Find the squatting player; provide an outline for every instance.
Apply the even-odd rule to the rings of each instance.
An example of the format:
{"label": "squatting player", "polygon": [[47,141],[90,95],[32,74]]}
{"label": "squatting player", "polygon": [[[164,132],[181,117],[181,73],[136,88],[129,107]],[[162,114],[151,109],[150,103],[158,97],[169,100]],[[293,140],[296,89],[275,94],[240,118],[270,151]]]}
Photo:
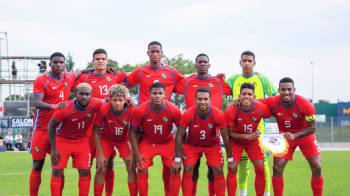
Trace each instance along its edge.
{"label": "squatting player", "polygon": [[[232,89],[232,94],[234,99],[237,99],[240,92],[240,86],[244,83],[253,83],[255,86],[255,96],[257,99],[264,98],[268,96],[276,95],[277,91],[275,87],[272,83],[266,76],[253,71],[256,64],[255,55],[252,51],[245,51],[241,54],[240,65],[242,69],[242,74],[236,74],[227,79],[227,82]],[[239,164],[238,169],[238,184],[239,192],[240,196],[247,196],[247,188],[249,171],[248,158],[245,152],[244,153]],[[269,196],[271,183],[270,172],[268,161],[265,159],[264,167],[265,171],[265,179],[266,183],[265,192],[265,196]],[[261,134],[265,134],[265,126],[264,121],[261,121],[258,127]]]}
{"label": "squatting player", "polygon": [[114,148],[117,148],[121,158],[124,160],[128,174],[128,182],[129,192],[131,196],[137,196],[136,171],[133,162],[133,155],[130,144],[129,135],[129,128],[133,112],[133,107],[127,106],[126,99],[128,96],[128,89],[123,85],[112,85],[109,91],[110,97],[109,102],[104,104],[96,115],[96,118],[94,124],[94,137],[96,145],[97,155],[97,168],[95,178],[94,190],[95,196],[101,196],[103,191],[105,172],[107,166],[107,162],[113,155]]}
{"label": "squatting player", "polygon": [[51,70],[38,76],[34,82],[33,95],[34,93],[34,105],[37,109],[34,119],[33,136],[32,135],[31,149],[33,165],[29,180],[30,192],[30,196],[38,196],[39,187],[41,182],[41,172],[44,164],[46,153],[50,153],[50,146],[48,134],[48,124],[53,114],[55,109],[59,107],[58,103],[68,100],[72,86],[76,76],[76,74],[72,72],[65,72],[65,56],[61,53],[57,52],[50,55],[50,66]]}
{"label": "squatting player", "polygon": [[[153,165],[153,157],[157,155],[161,155],[163,166],[163,171],[170,171],[170,167],[172,166],[175,152],[175,144],[173,134],[172,135],[173,123],[178,127],[181,116],[181,111],[174,105],[170,102],[165,100],[165,86],[157,82],[152,84],[150,88],[151,100],[145,102],[135,109],[130,128],[130,138],[135,157],[135,161],[137,165],[138,174],[137,175],[137,183],[140,195],[144,196],[148,195],[148,168]],[[165,195],[178,195],[180,184],[180,174],[170,175],[166,177],[163,176]],[[136,131],[140,128],[143,131],[141,137],[142,138],[140,142],[137,141]],[[165,186],[167,182],[170,186]]]}
{"label": "squatting player", "polygon": [[[175,92],[184,95],[186,110],[195,105],[196,101],[196,93],[197,89],[202,88],[207,88],[211,95],[210,99],[211,101],[211,105],[221,109],[222,107],[223,95],[231,95],[231,89],[223,80],[216,77],[211,76],[208,71],[211,65],[209,61],[209,56],[203,53],[198,54],[195,60],[195,66],[197,70],[197,73],[188,77],[186,77],[176,84]],[[193,194],[191,195],[196,195],[197,181],[199,176],[199,172],[200,158],[196,164],[194,168],[193,175]],[[208,169],[208,180],[209,178],[208,188],[209,196],[214,195],[214,183],[213,185],[214,178],[213,174],[209,166]]]}
{"label": "squatting player", "polygon": [[321,174],[321,165],[320,150],[317,144],[315,133],[315,108],[308,100],[301,96],[295,94],[294,81],[290,78],[286,77],[281,79],[279,83],[279,96],[270,97],[263,100],[262,101],[267,104],[276,120],[280,131],[288,141],[289,146],[287,154],[281,158],[274,157],[273,170],[273,178],[272,178],[274,194],[276,196],[283,196],[284,184],[283,172],[285,167],[289,160],[291,160],[296,147],[299,147],[304,156],[307,160],[311,169],[312,173],[311,185],[314,196],[321,196],[323,188],[323,178]]}
{"label": "squatting player", "polygon": [[229,105],[225,112],[228,129],[231,139],[232,150],[235,163],[233,170],[228,171],[227,180],[228,196],[235,196],[236,192],[237,180],[236,181],[237,165],[241,158],[243,151],[245,151],[254,165],[256,175],[255,180],[255,190],[257,196],[263,196],[265,189],[264,160],[264,156],[263,151],[259,145],[258,139],[260,134],[258,128],[257,130],[258,125],[262,118],[268,118],[271,114],[267,106],[261,102],[255,101],[254,92],[254,85],[250,83],[243,83],[241,86],[239,98],[236,104]]}
{"label": "squatting player", "polygon": [[79,196],[86,196],[89,194],[90,182],[90,163],[91,155],[89,141],[87,134],[88,128],[93,122],[93,118],[96,112],[98,111],[102,104],[102,99],[91,98],[92,87],[86,83],[80,83],[76,89],[76,99],[64,102],[65,106],[64,108],[56,110],[50,120],[48,129],[51,148],[52,175],[50,184],[51,194],[52,196],[61,195],[62,179],[63,171],[66,167],[70,156],[73,158],[73,167],[78,169],[79,175],[78,187],[79,187]]}
{"label": "squatting player", "polygon": [[[107,69],[108,62],[108,58],[107,53],[105,49],[96,49],[93,53],[92,63],[94,67],[90,72],[84,73],[79,76],[75,82],[73,87],[74,87],[83,82],[90,84],[92,87],[92,97],[94,97],[109,100],[109,89],[112,85],[122,83],[126,80],[126,73]],[[114,152],[113,156],[108,160],[107,169],[105,173],[105,188],[106,196],[110,196],[113,192],[114,178],[113,162]],[[88,134],[90,138],[90,146],[92,153],[92,158],[94,158],[96,149],[94,143],[92,134],[93,130],[93,127],[90,127]]]}
{"label": "squatting player", "polygon": [[[231,148],[227,132],[225,118],[221,110],[211,105],[211,94],[208,88],[200,88],[196,90],[196,104],[185,111],[181,118],[179,130],[176,135],[176,156],[173,165],[173,169],[174,173],[178,173],[181,166],[182,159],[184,156],[184,170],[182,184],[183,196],[192,196],[193,183],[192,176],[194,167],[199,158],[204,154],[206,155],[207,163],[211,168],[214,176],[214,194],[218,196],[224,196],[226,188],[225,180],[222,167],[224,163],[221,150],[220,141],[220,132],[223,139],[225,146],[230,169],[233,169],[233,160]],[[188,127],[188,133],[185,141],[186,130]]]}

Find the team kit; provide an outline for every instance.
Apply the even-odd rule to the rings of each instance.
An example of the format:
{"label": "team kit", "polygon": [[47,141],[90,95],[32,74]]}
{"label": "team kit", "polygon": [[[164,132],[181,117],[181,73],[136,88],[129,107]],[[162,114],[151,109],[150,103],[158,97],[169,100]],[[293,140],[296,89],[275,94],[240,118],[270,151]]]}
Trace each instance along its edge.
{"label": "team kit", "polygon": [[[254,167],[255,175],[254,189],[257,196],[282,196],[284,191],[284,182],[283,171],[288,162],[292,159],[295,150],[298,146],[310,167],[312,174],[310,184],[314,196],[322,196],[323,178],[321,174],[321,158],[315,135],[315,108],[309,100],[295,93],[294,81],[288,77],[281,78],[277,89],[267,77],[254,71],[255,63],[255,54],[248,50],[241,54],[239,63],[243,73],[235,74],[226,79],[222,73],[212,77],[209,73],[210,64],[208,55],[201,53],[195,59],[196,73],[185,76],[173,67],[162,63],[163,52],[161,43],[155,41],[148,43],[147,52],[149,64],[137,68],[129,73],[107,68],[108,58],[105,49],[98,49],[93,52],[92,60],[93,68],[75,72],[66,72],[65,56],[57,51],[50,56],[50,70],[39,75],[34,82],[33,95],[36,109],[31,147],[33,165],[29,179],[30,196],[38,195],[41,179],[41,173],[46,155],[50,153],[52,173],[50,181],[50,190],[52,196],[63,195],[65,179],[64,170],[67,166],[68,160],[72,157],[72,166],[79,171],[78,188],[80,196],[90,195],[90,180],[94,181],[93,192],[95,196],[118,194],[118,190],[114,190],[114,160],[117,155],[124,161],[127,172],[127,182],[130,196],[148,196],[148,170],[153,164],[153,157],[161,156],[164,196],[178,196],[181,188],[183,196],[197,195],[197,183],[199,175],[200,159],[204,155],[206,159],[208,184],[208,196],[238,195],[243,196],[247,195],[250,161]],[[279,132],[286,144],[284,153],[276,154],[270,153],[262,147],[260,138],[265,134],[265,119],[274,117],[278,125]],[[185,108],[183,112],[169,100],[173,92],[184,96]],[[131,98],[128,89],[136,85],[139,93],[137,103]],[[233,96],[233,101],[222,111],[224,96]],[[272,174],[267,160],[268,156],[273,156]],[[91,167],[95,160],[96,172],[92,180]],[[224,177],[224,162],[227,166],[227,175]]]}

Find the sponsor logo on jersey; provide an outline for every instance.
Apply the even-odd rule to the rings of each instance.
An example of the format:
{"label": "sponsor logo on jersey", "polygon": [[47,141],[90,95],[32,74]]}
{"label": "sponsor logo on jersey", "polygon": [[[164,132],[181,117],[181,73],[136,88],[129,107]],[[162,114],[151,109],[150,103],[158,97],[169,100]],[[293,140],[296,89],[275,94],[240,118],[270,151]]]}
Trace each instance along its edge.
{"label": "sponsor logo on jersey", "polygon": [[108,123],[113,123],[113,121],[112,120],[108,120]]}
{"label": "sponsor logo on jersey", "polygon": [[96,83],[96,81],[92,81],[92,83]]}
{"label": "sponsor logo on jersey", "polygon": [[147,122],[149,122],[153,120],[154,119],[147,119]]}
{"label": "sponsor logo on jersey", "polygon": [[57,86],[53,86],[52,88],[53,90],[57,89]]}
{"label": "sponsor logo on jersey", "polygon": [[283,115],[283,113],[277,113],[277,116],[279,116]]}
{"label": "sponsor logo on jersey", "polygon": [[237,119],[238,121],[242,121],[244,119],[238,118]]}
{"label": "sponsor logo on jersey", "polygon": [[166,117],[164,117],[162,118],[163,122],[167,122],[168,120],[168,118]]}
{"label": "sponsor logo on jersey", "polygon": [[195,124],[196,125],[193,125],[194,128],[198,128],[199,126]]}
{"label": "sponsor logo on jersey", "polygon": [[72,121],[77,121],[78,119],[77,118],[73,118]]}
{"label": "sponsor logo on jersey", "polygon": [[193,89],[194,88],[198,87],[198,85],[193,85]]}
{"label": "sponsor logo on jersey", "polygon": [[147,78],[150,78],[152,76],[150,75],[146,75]]}
{"label": "sponsor logo on jersey", "polygon": [[212,124],[208,124],[208,129],[212,129],[213,127],[213,125]]}

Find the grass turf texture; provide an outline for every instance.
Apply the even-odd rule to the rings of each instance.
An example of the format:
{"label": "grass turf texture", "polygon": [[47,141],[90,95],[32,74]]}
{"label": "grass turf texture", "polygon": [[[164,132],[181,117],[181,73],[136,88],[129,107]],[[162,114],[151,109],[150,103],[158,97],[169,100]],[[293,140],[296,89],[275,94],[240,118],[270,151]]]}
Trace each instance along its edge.
{"label": "grass turf texture", "polygon": [[[28,186],[28,178],[31,167],[31,156],[27,153],[4,152],[6,153],[0,153],[0,196],[14,196],[29,195]],[[350,190],[348,187],[350,179],[349,173],[350,169],[350,151],[327,151],[322,153],[322,158],[324,182],[324,195],[330,195],[345,196],[350,195]],[[306,196],[312,195],[310,184],[310,178],[311,172],[307,163],[300,152],[296,152],[293,161],[288,163],[285,173],[285,196],[291,195]],[[163,186],[161,174],[162,168],[160,158],[155,158],[154,165],[149,171],[149,195],[163,195]],[[115,188],[114,195],[128,195],[128,190],[126,176],[126,172],[124,164],[120,158],[115,158]],[[65,171],[65,185],[63,195],[77,195],[78,190],[77,185],[78,178],[77,171],[68,167]],[[45,196],[50,195],[50,161],[47,157],[43,172],[39,195]],[[202,158],[202,162],[200,172],[200,176],[197,195],[207,195],[207,185],[205,159]],[[255,195],[254,188],[254,171],[251,167],[251,173],[249,183],[248,195]],[[93,195],[93,180],[90,189],[90,195]],[[68,166],[71,167],[71,162]],[[269,161],[271,162],[271,157]],[[92,173],[94,174],[94,169]]]}

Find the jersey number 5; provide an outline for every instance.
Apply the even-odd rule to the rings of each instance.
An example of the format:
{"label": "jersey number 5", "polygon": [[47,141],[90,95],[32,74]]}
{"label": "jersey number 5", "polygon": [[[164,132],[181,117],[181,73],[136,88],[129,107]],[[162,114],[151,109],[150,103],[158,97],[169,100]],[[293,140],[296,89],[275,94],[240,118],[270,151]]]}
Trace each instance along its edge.
{"label": "jersey number 5", "polygon": [[290,128],[291,126],[291,122],[289,121],[284,121],[285,128]]}

